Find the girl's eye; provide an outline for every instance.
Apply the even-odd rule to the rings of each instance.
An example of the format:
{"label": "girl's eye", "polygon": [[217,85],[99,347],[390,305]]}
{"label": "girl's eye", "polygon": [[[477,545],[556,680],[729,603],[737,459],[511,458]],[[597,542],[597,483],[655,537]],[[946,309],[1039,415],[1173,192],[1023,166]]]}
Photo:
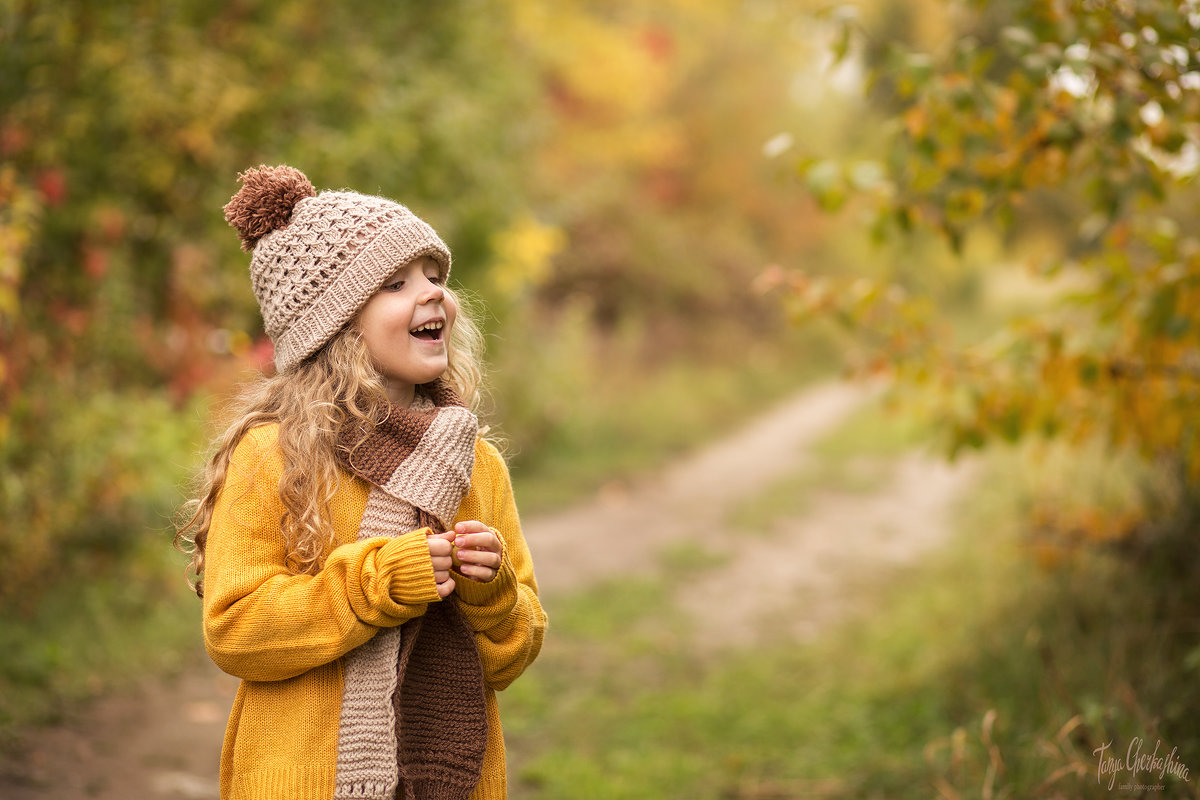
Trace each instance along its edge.
{"label": "girl's eye", "polygon": [[390,291],[398,291],[404,287],[405,281],[397,281],[387,284],[385,284],[384,289]]}

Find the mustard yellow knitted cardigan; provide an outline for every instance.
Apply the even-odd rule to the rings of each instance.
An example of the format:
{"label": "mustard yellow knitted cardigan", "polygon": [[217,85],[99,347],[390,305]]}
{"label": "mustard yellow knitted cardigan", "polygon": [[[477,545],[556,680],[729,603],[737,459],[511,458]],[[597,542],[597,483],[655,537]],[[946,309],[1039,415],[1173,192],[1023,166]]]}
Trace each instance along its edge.
{"label": "mustard yellow knitted cardigan", "polygon": [[[265,425],[251,430],[235,450],[214,514],[205,549],[204,638],[209,655],[221,669],[242,679],[230,716],[221,757],[220,782],[222,800],[325,800],[333,796],[344,671],[343,656],[382,628],[402,624],[438,600],[424,529],[397,537],[355,540],[371,485],[347,473],[329,507],[338,543],[317,575],[291,575],[278,525],[284,509],[277,492],[283,464],[276,446],[277,426]],[[504,461],[492,445],[478,439],[470,489],[459,510],[456,521],[476,519],[497,531],[504,545],[502,568],[492,582],[481,584],[459,577],[453,597],[474,630],[485,677],[488,735],[482,777],[472,799],[506,798],[505,752],[495,694],[517,678],[539,653],[546,624]]]}

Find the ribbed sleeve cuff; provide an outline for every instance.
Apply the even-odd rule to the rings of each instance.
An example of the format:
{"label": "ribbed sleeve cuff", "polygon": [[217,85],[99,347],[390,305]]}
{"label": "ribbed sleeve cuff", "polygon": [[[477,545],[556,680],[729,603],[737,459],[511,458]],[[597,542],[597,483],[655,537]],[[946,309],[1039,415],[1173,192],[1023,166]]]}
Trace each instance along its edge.
{"label": "ribbed sleeve cuff", "polygon": [[390,574],[389,591],[391,599],[398,604],[407,605],[425,604],[439,601],[427,539],[432,530],[425,528],[402,535],[388,543],[382,566]]}
{"label": "ribbed sleeve cuff", "polygon": [[495,577],[487,583],[480,583],[461,576],[455,578],[455,594],[458,598],[461,610],[473,629],[481,632],[486,631],[503,623],[517,603],[517,576],[505,553],[500,568]]}

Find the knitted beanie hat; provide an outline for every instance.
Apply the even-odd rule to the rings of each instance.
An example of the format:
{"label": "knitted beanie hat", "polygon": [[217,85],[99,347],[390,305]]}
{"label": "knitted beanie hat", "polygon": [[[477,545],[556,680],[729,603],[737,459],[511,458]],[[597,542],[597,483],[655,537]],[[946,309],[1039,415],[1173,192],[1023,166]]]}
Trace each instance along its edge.
{"label": "knitted beanie hat", "polygon": [[252,253],[250,271],[266,332],[275,345],[275,365],[280,372],[287,371],[317,351],[341,329],[396,270],[416,258],[427,255],[436,260],[442,280],[449,276],[451,253],[433,229],[404,206],[387,199],[345,191],[317,192],[303,173],[289,166],[263,166],[238,174],[243,186],[224,208],[226,220],[238,231],[244,250]]}

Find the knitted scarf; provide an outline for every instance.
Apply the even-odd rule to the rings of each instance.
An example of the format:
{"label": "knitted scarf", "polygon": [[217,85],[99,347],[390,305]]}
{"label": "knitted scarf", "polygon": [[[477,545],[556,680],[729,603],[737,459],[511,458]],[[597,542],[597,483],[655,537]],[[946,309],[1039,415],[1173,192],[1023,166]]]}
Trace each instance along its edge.
{"label": "knitted scarf", "polygon": [[[454,601],[430,602],[425,613],[396,628],[386,628],[347,655],[338,742],[334,800],[358,799],[381,800],[466,800],[479,780],[488,735],[482,669],[472,630]],[[392,407],[388,418],[375,429],[343,431],[341,439],[344,467],[372,484],[358,533],[359,540],[377,536],[396,536],[428,525],[436,532],[447,530],[469,488],[478,422],[450,387],[440,380],[422,387],[413,408]]]}

